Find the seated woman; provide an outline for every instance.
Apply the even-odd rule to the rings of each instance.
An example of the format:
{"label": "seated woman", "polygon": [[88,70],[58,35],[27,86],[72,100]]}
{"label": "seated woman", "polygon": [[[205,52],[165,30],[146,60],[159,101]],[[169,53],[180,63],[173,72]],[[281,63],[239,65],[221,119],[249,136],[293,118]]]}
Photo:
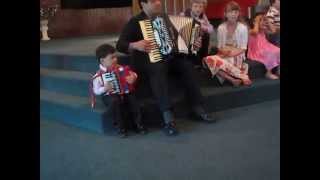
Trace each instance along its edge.
{"label": "seated woman", "polygon": [[247,48],[248,38],[248,29],[246,25],[240,22],[239,18],[240,16],[240,7],[238,3],[231,1],[226,5],[224,14],[226,21],[221,24],[218,28],[217,38],[218,42],[217,46],[218,48],[218,54],[213,56],[207,56],[205,61],[213,76],[217,76],[218,80],[223,83],[225,79],[231,82],[234,86],[238,86],[242,84],[247,85],[251,85],[252,83],[248,75],[248,64],[244,63],[244,61],[246,58],[245,53]]}
{"label": "seated woman", "polygon": [[[247,55],[249,59],[257,61],[263,63],[267,71],[265,76],[269,79],[278,79],[280,75],[280,70],[279,72],[280,64],[280,48],[276,46],[269,42],[266,38],[265,30],[266,30],[265,16],[261,13],[262,14],[259,14],[255,17],[253,27],[250,31],[248,46],[248,51]],[[278,76],[272,73],[272,69],[276,67],[278,67]]]}

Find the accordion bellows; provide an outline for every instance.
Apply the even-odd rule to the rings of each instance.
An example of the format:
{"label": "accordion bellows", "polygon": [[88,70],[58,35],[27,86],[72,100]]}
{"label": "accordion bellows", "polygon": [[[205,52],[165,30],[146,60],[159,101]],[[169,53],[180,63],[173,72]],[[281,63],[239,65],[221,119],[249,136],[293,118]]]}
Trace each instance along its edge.
{"label": "accordion bellows", "polygon": [[[164,19],[162,17],[158,17],[152,20],[149,19],[145,20],[139,21],[140,26],[144,39],[152,42],[153,48],[149,54],[150,62],[154,63],[163,60],[162,55],[168,55],[173,51],[186,54],[192,53],[196,53],[193,45],[196,39],[200,34],[200,26],[193,18],[178,16],[168,16],[169,21],[169,25],[165,23]],[[169,33],[171,27],[175,32]]]}

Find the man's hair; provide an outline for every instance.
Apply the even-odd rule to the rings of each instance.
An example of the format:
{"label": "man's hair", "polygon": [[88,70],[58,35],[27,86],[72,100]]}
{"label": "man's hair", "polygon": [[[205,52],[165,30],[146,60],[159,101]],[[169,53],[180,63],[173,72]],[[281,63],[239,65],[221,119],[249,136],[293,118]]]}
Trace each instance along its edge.
{"label": "man's hair", "polygon": [[115,48],[112,46],[108,44],[104,44],[100,45],[98,48],[97,46],[96,53],[96,57],[98,61],[98,63],[100,63],[100,59],[103,58],[104,58],[110,54],[112,54],[116,52]]}
{"label": "man's hair", "polygon": [[138,3],[141,10],[142,10],[142,5],[141,4],[142,2],[147,3],[149,1],[147,0],[139,0]]}
{"label": "man's hair", "polygon": [[274,0],[270,0],[270,5],[274,5],[272,4],[276,1]]}

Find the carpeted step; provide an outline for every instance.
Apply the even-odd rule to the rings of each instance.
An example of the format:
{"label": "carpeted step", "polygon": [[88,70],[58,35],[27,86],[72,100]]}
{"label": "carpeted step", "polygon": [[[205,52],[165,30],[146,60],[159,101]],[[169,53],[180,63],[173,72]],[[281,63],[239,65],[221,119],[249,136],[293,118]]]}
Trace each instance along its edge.
{"label": "carpeted step", "polygon": [[[111,130],[111,120],[108,108],[103,105],[99,97],[97,97],[97,105],[95,109],[91,109],[88,97],[73,96],[60,93],[52,92],[42,89],[40,93],[41,111],[41,115],[43,118],[54,119],[58,119],[63,122],[68,124],[86,129],[100,133],[105,133]],[[205,97],[206,109],[210,112],[214,112],[257,103],[269,100],[278,99],[280,95],[279,91],[280,89],[280,81],[278,80],[273,81],[264,79],[259,79],[250,87],[243,87],[235,88],[230,86],[226,86],[218,88],[212,87],[205,87],[201,88],[202,92]],[[143,116],[146,123],[150,125],[157,125],[161,123],[161,115],[155,104],[154,98],[146,98],[140,101],[143,111]],[[189,116],[189,107],[184,98],[183,93],[179,95],[171,97],[174,105],[174,110],[177,118]],[[102,120],[103,115],[106,117],[107,121]],[[102,113],[106,111],[105,115]]]}
{"label": "carpeted step", "polygon": [[[65,70],[76,71],[91,73],[92,73],[96,72],[98,65],[98,63],[94,56],[86,55],[68,55],[46,54],[41,54],[40,57],[40,67],[44,68],[55,69]],[[264,75],[266,71],[264,65],[259,62],[247,59],[246,61],[249,65],[249,76],[253,79],[260,78],[264,77]],[[118,60],[120,64],[126,64],[130,65],[130,56],[124,55],[119,53],[119,57]]]}

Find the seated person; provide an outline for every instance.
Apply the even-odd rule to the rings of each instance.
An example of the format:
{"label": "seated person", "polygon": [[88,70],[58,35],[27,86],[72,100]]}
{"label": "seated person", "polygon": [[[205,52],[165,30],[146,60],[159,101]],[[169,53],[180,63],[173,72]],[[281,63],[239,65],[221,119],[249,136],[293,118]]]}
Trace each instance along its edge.
{"label": "seated person", "polygon": [[246,25],[240,22],[239,15],[240,11],[240,7],[238,3],[231,1],[226,5],[225,10],[225,19],[227,20],[220,25],[219,24],[217,36],[218,42],[218,54],[213,56],[207,56],[205,60],[206,63],[213,76],[217,77],[221,84],[226,80],[230,81],[234,86],[245,85],[251,85],[251,81],[248,75],[248,64],[244,63],[244,61],[246,58],[245,53],[247,48],[248,36],[248,29]]}
{"label": "seated person", "polygon": [[[117,64],[117,58],[115,52],[115,48],[107,44],[103,44],[96,49],[96,57],[99,63],[99,69],[92,79],[92,92],[91,96],[92,100],[91,104],[94,108],[95,100],[94,95],[102,95],[103,102],[106,106],[110,105],[111,110],[113,117],[114,122],[117,124],[118,132],[120,135],[120,137],[127,137],[127,130],[126,123],[123,116],[124,112],[130,110],[132,111],[134,117],[133,118],[138,131],[142,134],[145,134],[147,131],[142,122],[140,109],[137,102],[134,92],[134,84],[137,78],[137,74],[131,70],[129,66],[124,66]],[[112,75],[117,75],[118,83],[121,87],[115,87],[114,83],[116,79],[112,79]],[[105,78],[107,73],[111,76]]]}
{"label": "seated person", "polygon": [[201,47],[198,52],[197,55],[196,61],[193,62],[196,66],[200,67],[202,61],[204,57],[206,57],[208,54],[210,39],[210,34],[214,32],[213,26],[210,23],[206,15],[205,14],[205,9],[207,4],[207,0],[190,0],[191,6],[192,7],[185,10],[185,11],[180,14],[180,15],[194,18],[197,21],[201,24]]}
{"label": "seated person", "polygon": [[267,13],[266,14],[267,21],[266,22],[267,27],[266,31],[267,35],[267,39],[273,44],[279,47],[280,47],[280,0],[270,0],[271,5]]}
{"label": "seated person", "polygon": [[[163,124],[163,129],[166,135],[170,136],[174,136],[179,133],[173,111],[173,104],[169,95],[169,85],[168,81],[169,79],[168,75],[169,69],[176,73],[182,80],[178,82],[183,84],[185,90],[192,114],[195,116],[195,119],[209,123],[217,121],[212,116],[205,111],[204,106],[204,100],[198,82],[196,81],[190,58],[180,53],[163,56],[163,59],[157,62],[151,62],[149,54],[154,47],[152,41],[144,39],[139,21],[150,20],[162,14],[163,21],[167,21],[168,15],[162,12],[162,0],[139,0],[139,5],[142,10],[139,14],[131,18],[127,24],[125,25],[117,43],[117,48],[120,52],[131,55],[133,67],[139,72],[139,75],[143,75],[148,79],[142,83],[149,83],[153,96],[156,101],[156,104],[162,114]],[[200,41],[196,41],[197,47],[199,47]]]}
{"label": "seated person", "polygon": [[278,71],[278,76],[272,73],[272,69],[276,67],[280,68],[280,48],[270,43],[266,38],[265,32],[266,28],[264,14],[259,14],[255,17],[253,27],[250,31],[249,39],[248,44],[248,51],[247,55],[249,59],[257,61],[263,63],[267,71],[265,76],[269,79],[278,79],[280,75],[280,71]]}

